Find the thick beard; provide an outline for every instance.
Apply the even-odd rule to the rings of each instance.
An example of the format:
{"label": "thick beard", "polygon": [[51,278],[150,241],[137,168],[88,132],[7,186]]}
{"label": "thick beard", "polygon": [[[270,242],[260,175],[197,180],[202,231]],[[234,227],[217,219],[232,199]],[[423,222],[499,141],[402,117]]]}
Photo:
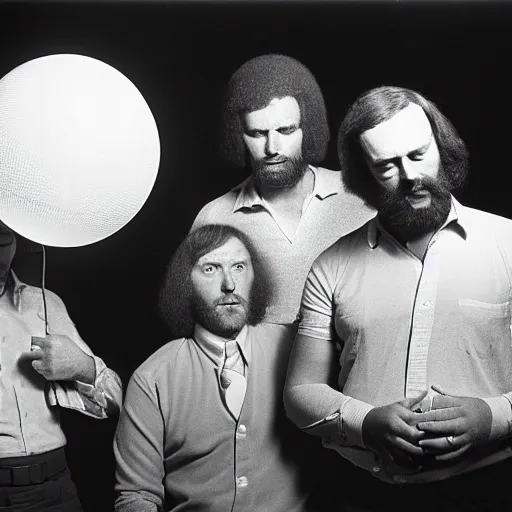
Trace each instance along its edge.
{"label": "thick beard", "polygon": [[[414,182],[403,181],[397,191],[389,192],[383,192],[380,197],[379,206],[379,215],[385,227],[404,240],[416,240],[427,234],[435,231],[440,228],[447,218],[451,208],[451,195],[442,178],[437,180],[427,177]],[[430,207],[416,209],[412,207],[406,197],[406,192],[419,185],[429,191],[431,199]]]}
{"label": "thick beard", "polygon": [[292,188],[300,181],[306,172],[307,166],[301,156],[289,158],[281,164],[279,170],[271,170],[272,167],[265,163],[265,160],[256,161],[251,159],[254,179],[257,187],[261,188],[262,186],[272,188]]}
{"label": "thick beard", "polygon": [[[234,339],[248,322],[248,303],[235,294],[228,294],[216,300],[213,304],[207,302],[194,291],[192,298],[192,310],[195,321],[212,333],[223,338],[230,339]],[[235,308],[230,312],[226,307],[220,310],[215,306],[220,302],[229,298],[235,298],[243,306]]]}

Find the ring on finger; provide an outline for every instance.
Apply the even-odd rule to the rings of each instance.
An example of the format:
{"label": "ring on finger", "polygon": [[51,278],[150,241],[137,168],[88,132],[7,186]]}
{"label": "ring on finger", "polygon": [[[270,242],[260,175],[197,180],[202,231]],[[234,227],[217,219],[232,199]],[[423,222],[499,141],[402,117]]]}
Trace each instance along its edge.
{"label": "ring on finger", "polygon": [[454,436],[452,435],[448,436],[447,435],[446,439],[450,445],[453,445],[454,443]]}

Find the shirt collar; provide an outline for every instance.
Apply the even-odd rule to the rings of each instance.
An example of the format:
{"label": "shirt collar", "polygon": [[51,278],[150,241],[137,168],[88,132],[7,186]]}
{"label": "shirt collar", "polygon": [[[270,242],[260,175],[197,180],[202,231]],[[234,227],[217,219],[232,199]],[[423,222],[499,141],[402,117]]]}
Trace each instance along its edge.
{"label": "shirt collar", "polygon": [[[449,225],[454,227],[454,230],[459,232],[463,239],[467,239],[467,220],[464,214],[464,207],[451,195],[451,208],[447,218],[439,230],[440,231],[448,227]],[[378,215],[369,221],[367,232],[367,242],[370,248],[374,249],[378,246],[379,240],[380,232],[388,232],[381,226]]]}
{"label": "shirt collar", "polygon": [[18,279],[14,271],[11,268],[10,273],[10,279],[7,284],[8,288],[6,293],[10,298],[14,306],[19,310],[20,304],[20,300],[22,291],[28,286]]}
{"label": "shirt collar", "polygon": [[[228,340],[212,333],[196,322],[194,330],[194,339],[209,358],[220,368],[221,368],[225,360],[225,347]],[[249,364],[249,353],[248,328],[246,324],[235,339],[237,342],[244,360],[247,365]]]}
{"label": "shirt collar", "polygon": [[[266,208],[265,200],[261,196],[256,187],[252,175],[239,186],[239,190],[237,198],[233,207],[233,213],[242,209],[247,208],[261,207]],[[325,174],[318,172],[318,169],[310,165],[307,167],[314,173],[314,186],[312,195],[322,199],[339,192],[339,187],[336,187],[334,180],[329,180]]]}

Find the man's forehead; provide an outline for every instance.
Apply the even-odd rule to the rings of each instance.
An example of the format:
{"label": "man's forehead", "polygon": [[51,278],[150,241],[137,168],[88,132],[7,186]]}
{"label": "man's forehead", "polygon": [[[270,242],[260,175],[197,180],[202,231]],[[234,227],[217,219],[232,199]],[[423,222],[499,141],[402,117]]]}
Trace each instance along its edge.
{"label": "man's forehead", "polygon": [[287,96],[279,98],[273,98],[264,108],[245,113],[244,118],[247,125],[272,125],[282,123],[299,123],[301,117],[299,105],[295,97],[290,96]]}
{"label": "man's forehead", "polygon": [[233,260],[242,260],[251,259],[248,251],[244,244],[237,238],[232,237],[225,242],[225,243],[200,257],[197,262],[198,265],[208,262],[211,263],[219,262],[220,263]]}
{"label": "man's forehead", "polygon": [[382,159],[389,158],[400,155],[404,155],[427,144],[430,140],[432,133],[432,129],[429,121],[423,109],[417,104],[411,103],[388,120],[384,121],[373,128],[362,133],[360,137],[362,146],[370,157]]}

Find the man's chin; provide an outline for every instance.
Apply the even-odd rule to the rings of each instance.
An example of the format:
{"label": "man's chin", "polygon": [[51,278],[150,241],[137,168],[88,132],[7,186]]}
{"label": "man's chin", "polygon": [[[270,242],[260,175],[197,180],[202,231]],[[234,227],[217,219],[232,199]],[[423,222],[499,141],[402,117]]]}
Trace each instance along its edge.
{"label": "man's chin", "polygon": [[222,312],[216,312],[215,317],[211,319],[210,331],[222,337],[227,337],[236,336],[243,328],[247,323],[247,315],[245,311],[246,310],[239,306],[237,307],[228,307]]}

